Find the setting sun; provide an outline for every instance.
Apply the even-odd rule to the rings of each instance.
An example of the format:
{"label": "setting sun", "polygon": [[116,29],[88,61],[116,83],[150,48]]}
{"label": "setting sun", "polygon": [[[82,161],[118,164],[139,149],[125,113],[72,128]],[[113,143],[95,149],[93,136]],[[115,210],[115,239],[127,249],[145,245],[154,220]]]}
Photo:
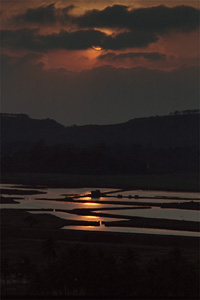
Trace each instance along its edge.
{"label": "setting sun", "polygon": [[92,46],[93,49],[97,51],[101,51],[102,49],[102,47],[98,46]]}

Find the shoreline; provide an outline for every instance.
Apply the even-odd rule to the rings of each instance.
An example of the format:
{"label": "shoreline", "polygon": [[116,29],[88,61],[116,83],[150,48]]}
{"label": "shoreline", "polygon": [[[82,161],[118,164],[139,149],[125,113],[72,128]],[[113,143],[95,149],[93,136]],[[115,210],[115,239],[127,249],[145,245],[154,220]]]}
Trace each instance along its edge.
{"label": "shoreline", "polygon": [[[3,232],[7,228],[12,229],[14,225],[19,230],[31,230],[35,231],[40,230],[40,231],[47,230],[58,230],[62,231],[62,228],[66,226],[99,226],[99,221],[89,220],[85,220],[63,219],[58,216],[52,215],[51,213],[54,209],[43,209],[41,214],[41,209],[29,209],[29,211],[26,209],[7,209],[1,209],[1,222]],[[124,216],[123,220],[121,220],[120,216],[117,216],[118,220],[115,219],[111,221],[101,221],[107,227],[122,227],[135,228],[158,229],[194,232],[199,233],[199,222],[189,221],[170,220],[162,219],[139,217],[130,217]],[[103,217],[108,217],[113,218],[113,216],[109,214],[101,213],[95,213],[89,210],[85,213],[81,210],[77,210],[76,215],[87,215]],[[91,231],[86,228],[82,231]],[[57,210],[57,212],[62,212],[65,210]],[[104,233],[107,231],[99,231]],[[34,211],[34,214],[30,213]],[[69,230],[66,227],[65,230]],[[99,232],[98,228],[96,232]],[[161,232],[160,235],[164,235]],[[73,230],[79,230],[78,228],[76,229]]]}
{"label": "shoreline", "polygon": [[69,229],[61,230],[63,229],[55,229],[27,228],[20,228],[9,226],[1,229],[1,234],[3,239],[8,238],[35,240],[44,240],[47,238],[51,237],[57,240],[57,241],[94,243],[115,244],[127,244],[148,246],[157,247],[162,247],[160,246],[168,247],[199,248],[200,237],[186,236],[158,235],[151,234],[137,233],[106,232],[94,231],[75,230]]}

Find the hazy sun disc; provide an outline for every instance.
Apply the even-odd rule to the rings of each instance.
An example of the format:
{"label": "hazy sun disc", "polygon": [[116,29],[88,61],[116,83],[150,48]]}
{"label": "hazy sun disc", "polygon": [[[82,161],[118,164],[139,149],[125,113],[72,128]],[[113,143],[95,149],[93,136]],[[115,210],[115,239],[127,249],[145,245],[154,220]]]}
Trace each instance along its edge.
{"label": "hazy sun disc", "polygon": [[96,46],[92,45],[92,48],[97,51],[101,51],[102,49],[102,47],[98,46]]}

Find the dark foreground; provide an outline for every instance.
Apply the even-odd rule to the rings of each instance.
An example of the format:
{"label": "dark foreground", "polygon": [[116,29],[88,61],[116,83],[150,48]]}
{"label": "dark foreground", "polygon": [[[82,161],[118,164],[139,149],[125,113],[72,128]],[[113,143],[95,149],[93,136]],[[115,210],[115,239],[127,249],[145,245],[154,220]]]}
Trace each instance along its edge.
{"label": "dark foreground", "polygon": [[198,299],[199,295],[199,238],[191,237],[184,237],[121,233],[63,230],[59,229],[62,225],[58,220],[47,215],[41,226],[36,227],[24,219],[23,212],[20,218],[17,211],[11,216],[8,209],[2,212],[1,247],[1,270],[2,274],[1,299],[67,299],[82,298],[91,299],[95,298],[102,299],[120,298],[143,299]]}

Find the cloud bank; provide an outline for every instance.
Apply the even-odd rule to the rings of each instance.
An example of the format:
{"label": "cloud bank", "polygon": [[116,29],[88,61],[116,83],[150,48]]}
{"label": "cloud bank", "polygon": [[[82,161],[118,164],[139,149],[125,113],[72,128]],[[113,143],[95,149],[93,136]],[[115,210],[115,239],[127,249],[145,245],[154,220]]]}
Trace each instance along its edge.
{"label": "cloud bank", "polygon": [[67,6],[63,8],[58,8],[54,3],[47,6],[43,6],[33,9],[29,9],[23,14],[21,14],[14,17],[17,22],[21,21],[23,23],[41,24],[70,23],[79,27],[84,28],[120,28],[132,30],[153,31],[151,32],[162,34],[170,30],[179,30],[185,32],[191,32],[199,27],[199,10],[189,6],[180,5],[182,6],[168,7],[163,5],[143,8],[131,9],[127,6],[123,5],[118,5],[108,6],[102,10],[95,9],[87,11],[83,14],[79,16],[73,15],[71,12],[74,7],[73,5]]}
{"label": "cloud bank", "polygon": [[131,60],[140,57],[153,61],[164,60],[167,58],[167,55],[163,53],[157,52],[133,52],[123,53],[117,54],[113,52],[107,52],[109,53],[99,55],[97,58],[99,60],[105,60],[110,62],[119,61],[126,59],[130,59]]}

